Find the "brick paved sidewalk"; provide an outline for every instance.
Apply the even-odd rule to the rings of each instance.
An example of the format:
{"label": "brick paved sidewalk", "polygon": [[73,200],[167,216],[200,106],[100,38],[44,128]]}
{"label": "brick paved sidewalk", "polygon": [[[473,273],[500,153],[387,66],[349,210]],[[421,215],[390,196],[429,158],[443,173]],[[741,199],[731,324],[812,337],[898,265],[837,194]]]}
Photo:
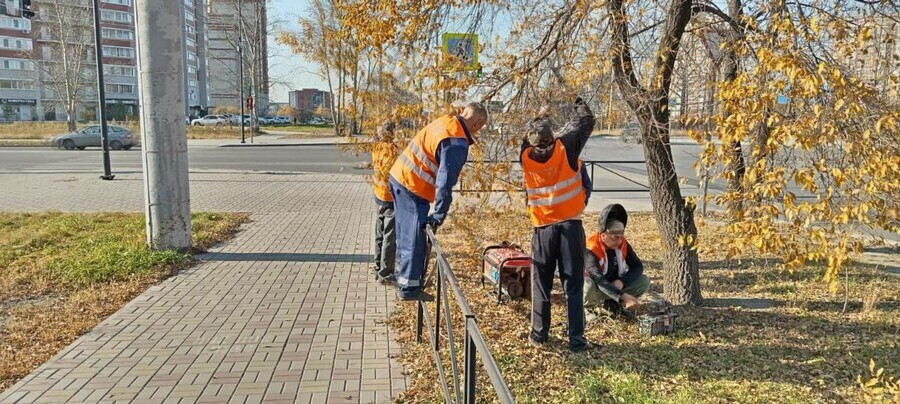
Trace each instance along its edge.
{"label": "brick paved sidewalk", "polygon": [[[391,358],[400,351],[384,321],[394,306],[395,292],[369,280],[370,243],[373,211],[368,187],[360,176],[326,175],[282,176],[266,184],[267,177],[239,176],[246,196],[239,201],[253,208],[252,221],[232,242],[203,256],[203,263],[152,287],[0,396],[1,403],[131,401],[156,402],[372,402],[387,402],[407,385],[401,366]],[[222,189],[197,192],[194,206],[219,208],[228,203],[212,195],[235,193],[234,176],[218,178]],[[96,210],[117,210],[101,204]]]}

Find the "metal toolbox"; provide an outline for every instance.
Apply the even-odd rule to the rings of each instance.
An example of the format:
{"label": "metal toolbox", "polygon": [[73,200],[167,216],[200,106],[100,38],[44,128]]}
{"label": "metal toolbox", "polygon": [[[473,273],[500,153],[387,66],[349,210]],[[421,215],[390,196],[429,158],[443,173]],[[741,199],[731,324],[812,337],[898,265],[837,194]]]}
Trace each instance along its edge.
{"label": "metal toolbox", "polygon": [[485,280],[490,281],[496,291],[499,304],[504,293],[511,298],[530,297],[531,291],[531,272],[532,260],[530,256],[524,253],[520,247],[505,241],[497,245],[488,245],[483,248],[482,256],[483,258],[481,284],[485,286]]}

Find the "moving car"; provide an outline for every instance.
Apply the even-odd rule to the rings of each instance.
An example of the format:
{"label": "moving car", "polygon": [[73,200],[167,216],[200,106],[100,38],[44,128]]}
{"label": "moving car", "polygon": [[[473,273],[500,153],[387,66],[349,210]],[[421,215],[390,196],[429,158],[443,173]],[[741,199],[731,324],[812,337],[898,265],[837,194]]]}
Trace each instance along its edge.
{"label": "moving car", "polygon": [[228,123],[225,117],[217,115],[207,115],[203,117],[193,120],[191,123],[192,126],[223,126],[228,124]]}
{"label": "moving car", "polygon": [[[83,150],[87,147],[101,147],[101,130],[100,125],[91,125],[77,131],[51,138],[51,145],[68,150]],[[136,144],[133,132],[129,129],[119,126],[114,126],[110,125],[108,128],[108,141],[109,149],[114,150],[129,150]]]}

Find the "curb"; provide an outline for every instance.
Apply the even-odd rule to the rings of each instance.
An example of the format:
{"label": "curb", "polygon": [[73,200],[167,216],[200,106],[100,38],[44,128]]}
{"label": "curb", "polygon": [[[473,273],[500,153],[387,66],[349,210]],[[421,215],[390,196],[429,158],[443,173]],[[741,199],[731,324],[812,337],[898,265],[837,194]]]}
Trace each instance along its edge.
{"label": "curb", "polygon": [[338,143],[332,142],[318,142],[314,143],[274,143],[252,144],[248,143],[244,144],[223,144],[216,147],[276,147],[319,146],[329,146],[348,145],[353,143],[342,142]]}

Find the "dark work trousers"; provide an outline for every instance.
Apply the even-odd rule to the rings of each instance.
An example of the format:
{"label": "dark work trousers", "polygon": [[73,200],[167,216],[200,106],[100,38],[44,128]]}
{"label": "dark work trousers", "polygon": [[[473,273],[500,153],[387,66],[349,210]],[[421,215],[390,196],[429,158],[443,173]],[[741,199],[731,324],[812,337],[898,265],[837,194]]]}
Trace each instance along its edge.
{"label": "dark work trousers", "polygon": [[539,343],[548,341],[551,322],[551,292],[555,270],[559,265],[559,274],[566,294],[567,306],[569,348],[574,349],[583,347],[586,343],[584,336],[585,321],[583,304],[585,236],[581,220],[569,220],[534,229],[532,251],[533,260],[532,279],[532,327],[531,338]]}
{"label": "dark work trousers", "polygon": [[394,219],[394,207],[393,203],[383,203],[378,205],[375,229],[375,252],[374,256],[375,266],[375,275],[379,278],[387,278],[394,275],[396,258],[396,241]]}
{"label": "dark work trousers", "polygon": [[397,246],[397,262],[396,283],[400,290],[401,297],[413,296],[419,292],[425,265],[426,249],[426,241],[425,224],[430,206],[428,201],[414,194],[391,177],[391,188],[394,199],[395,215],[395,227]]}

